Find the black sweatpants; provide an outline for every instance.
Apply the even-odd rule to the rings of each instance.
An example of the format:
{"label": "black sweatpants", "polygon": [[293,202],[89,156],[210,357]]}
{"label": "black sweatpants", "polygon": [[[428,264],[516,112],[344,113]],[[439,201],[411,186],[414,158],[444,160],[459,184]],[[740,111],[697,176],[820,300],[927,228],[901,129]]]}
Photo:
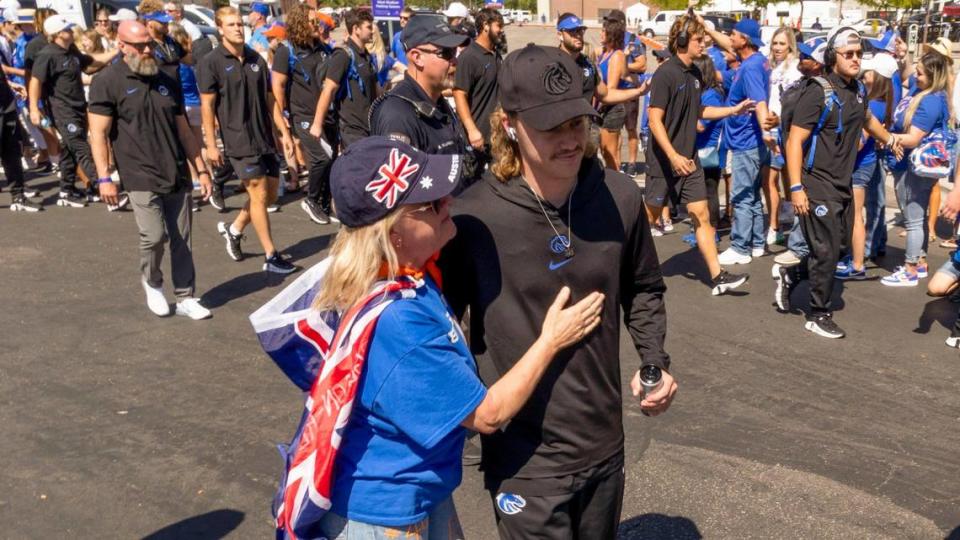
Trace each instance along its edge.
{"label": "black sweatpants", "polygon": [[96,185],[98,179],[96,170],[88,140],[87,125],[85,118],[55,119],[55,125],[61,138],[61,158],[59,163],[60,173],[60,191],[68,191],[75,188],[77,177],[76,170],[78,165],[92,185]]}
{"label": "black sweatpants", "polygon": [[5,176],[12,196],[15,199],[23,193],[24,187],[24,178],[21,160],[22,156],[22,133],[16,108],[6,113],[0,113],[0,153],[0,163],[3,167]]}
{"label": "black sweatpants", "polygon": [[842,200],[817,200],[809,199],[809,213],[800,217],[800,226],[811,252],[797,268],[799,280],[809,279],[810,293],[810,307],[812,313],[831,313],[831,299],[834,285],[836,266],[842,252],[849,248],[852,229],[854,205],[852,199]]}
{"label": "black sweatpants", "polygon": [[601,465],[575,474],[557,478],[541,479],[508,479],[499,484],[487,485],[492,497],[499,536],[503,540],[525,540],[531,538],[555,540],[608,540],[616,537],[621,515],[625,478],[622,453]]}
{"label": "black sweatpants", "polygon": [[318,203],[325,212],[330,213],[332,199],[330,187],[330,172],[334,161],[337,155],[338,137],[338,130],[336,125],[325,124],[323,130],[323,138],[330,146],[332,154],[328,154],[324,149],[320,141],[309,133],[310,123],[305,120],[297,118],[293,123],[296,136],[299,138],[301,146],[306,156],[309,168],[307,198]]}

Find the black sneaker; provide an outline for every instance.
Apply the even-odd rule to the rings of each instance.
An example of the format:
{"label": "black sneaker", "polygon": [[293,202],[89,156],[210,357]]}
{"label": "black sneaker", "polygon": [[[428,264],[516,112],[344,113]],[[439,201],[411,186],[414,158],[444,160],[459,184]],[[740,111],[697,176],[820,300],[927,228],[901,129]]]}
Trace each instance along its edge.
{"label": "black sneaker", "polygon": [[12,202],[10,208],[11,211],[24,211],[30,213],[38,212],[42,210],[41,206],[31,201],[25,196],[22,195],[15,198]]}
{"label": "black sneaker", "polygon": [[88,202],[85,194],[77,192],[76,190],[71,190],[67,191],[60,191],[56,205],[62,207],[68,207],[79,208],[86,207]]}
{"label": "black sneaker", "polygon": [[624,173],[629,176],[634,177],[637,175],[637,163],[626,163]]}
{"label": "black sneaker", "polygon": [[724,270],[721,271],[712,281],[712,287],[711,291],[714,296],[723,294],[728,291],[736,288],[747,282],[749,278],[749,274],[734,274]]}
{"label": "black sneaker", "polygon": [[38,163],[35,167],[25,170],[26,173],[43,175],[51,173],[53,170],[53,164],[49,161],[44,161],[46,162]]}
{"label": "black sneaker", "polygon": [[776,281],[775,296],[775,303],[778,311],[785,313],[791,311],[790,296],[797,284],[796,280],[791,275],[791,267],[780,265],[782,264],[774,264],[771,271],[772,277]]}
{"label": "black sneaker", "polygon": [[86,189],[85,194],[88,202],[94,202],[92,203],[100,202],[99,190],[91,186]]}
{"label": "black sneaker", "polygon": [[305,197],[301,202],[300,206],[310,218],[314,222],[322,225],[330,223],[330,216],[321,208],[320,204]]}
{"label": "black sneaker", "polygon": [[244,237],[242,234],[238,235],[234,235],[230,230],[230,225],[223,222],[218,222],[218,231],[222,237],[226,240],[226,250],[231,259],[238,261],[242,260],[243,256],[241,245],[241,242]]}
{"label": "black sneaker", "polygon": [[820,336],[833,339],[837,339],[845,337],[844,331],[834,322],[830,313],[819,313],[808,316],[804,328]]}
{"label": "black sneaker", "polygon": [[263,271],[285,274],[292,273],[300,269],[298,267],[285,260],[278,252],[274,252],[274,254],[265,260],[263,267]]}
{"label": "black sneaker", "polygon": [[221,213],[225,211],[225,205],[223,196],[222,187],[216,184],[214,184],[212,188],[211,193],[209,200],[210,205]]}

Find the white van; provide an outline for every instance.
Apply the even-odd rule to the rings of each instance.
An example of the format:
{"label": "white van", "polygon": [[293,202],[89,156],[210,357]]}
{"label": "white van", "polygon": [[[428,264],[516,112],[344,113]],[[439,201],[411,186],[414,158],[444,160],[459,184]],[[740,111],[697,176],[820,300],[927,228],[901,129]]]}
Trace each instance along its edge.
{"label": "white van", "polygon": [[684,10],[665,10],[657,13],[652,20],[642,23],[640,33],[648,38],[652,38],[656,36],[668,36],[671,27],[676,19],[687,12]]}

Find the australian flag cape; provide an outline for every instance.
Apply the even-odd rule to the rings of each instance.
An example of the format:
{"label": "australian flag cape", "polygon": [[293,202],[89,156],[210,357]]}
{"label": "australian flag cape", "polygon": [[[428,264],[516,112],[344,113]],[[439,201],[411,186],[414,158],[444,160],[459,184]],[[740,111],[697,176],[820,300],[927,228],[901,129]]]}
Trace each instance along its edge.
{"label": "australian flag cape", "polygon": [[415,289],[424,282],[407,275],[377,282],[368,294],[349,310],[341,314],[311,308],[331,259],[326,259],[310,269],[249,317],[264,350],[296,386],[308,392],[303,413],[292,442],[278,446],[286,465],[273,506],[278,539],[317,538],[320,534],[317,523],[330,507],[334,464],[340,444],[342,432],[348,421],[376,321],[389,304],[398,299],[415,295]]}

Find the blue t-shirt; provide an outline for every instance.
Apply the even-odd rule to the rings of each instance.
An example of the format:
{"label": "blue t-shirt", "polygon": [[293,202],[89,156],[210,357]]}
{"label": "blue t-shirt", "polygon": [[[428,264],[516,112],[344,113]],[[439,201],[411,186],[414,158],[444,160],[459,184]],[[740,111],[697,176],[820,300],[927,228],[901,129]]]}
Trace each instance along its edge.
{"label": "blue t-shirt", "polygon": [[404,65],[407,65],[406,52],[402,42],[402,31],[399,31],[393,35],[391,46],[391,53],[396,60]]}
{"label": "blue t-shirt", "polygon": [[[875,163],[877,158],[876,147],[876,140],[871,136],[867,136],[862,147],[858,152],[855,163],[855,169],[857,168]],[[886,104],[884,100],[871,100],[868,105],[873,117],[877,119],[881,124],[885,123],[887,117]],[[861,137],[865,136],[861,133]]]}
{"label": "blue t-shirt", "polygon": [[[935,129],[943,127],[949,118],[949,110],[945,93],[941,91],[929,94],[923,97],[912,118],[911,127],[916,127],[928,134]],[[892,133],[905,133],[904,126],[908,101],[903,101],[897,108],[895,112]],[[898,162],[892,163],[894,158],[888,153],[890,157],[888,163],[895,170],[905,170],[909,163],[909,156],[913,149],[904,149],[903,159]]]}
{"label": "blue t-shirt", "polygon": [[332,493],[332,511],[350,519],[383,526],[403,526],[421,521],[439,503],[449,498],[461,481],[461,459],[466,430],[459,425],[484,399],[486,390],[476,372],[476,365],[458,325],[434,283],[426,277],[426,285],[418,288],[416,298],[397,300],[385,309],[377,322],[349,422],[345,428],[336,463]]}
{"label": "blue t-shirt", "polygon": [[[628,65],[636,61],[636,59],[646,55],[646,48],[638,36],[630,32],[624,32],[624,48],[626,64]],[[634,88],[635,86],[630,76],[631,72],[625,66],[625,71],[621,78],[620,88]]]}
{"label": "blue t-shirt", "polygon": [[[768,98],[770,70],[767,59],[761,54],[757,52],[741,62],[741,66],[736,70],[725,104],[730,107],[748,98],[753,100],[757,103],[766,102]],[[749,150],[763,145],[762,131],[755,114],[746,114],[728,117],[724,123],[724,136],[730,149],[734,151]]]}
{"label": "blue t-shirt", "polygon": [[200,106],[200,97],[195,74],[193,66],[181,63],[179,66],[179,73],[181,84],[181,88],[184,100],[184,105],[189,106]]}
{"label": "blue t-shirt", "polygon": [[251,35],[247,41],[246,45],[258,52],[269,50],[269,39],[262,34],[268,29],[268,25],[263,25],[252,31]]}
{"label": "blue t-shirt", "polygon": [[[643,97],[643,102],[640,115],[640,134],[649,134],[649,124],[648,113],[650,97],[650,92],[648,91]],[[645,73],[640,75],[638,80],[642,84],[646,81],[652,78],[652,74],[647,74]]]}
{"label": "blue t-shirt", "polygon": [[899,70],[896,70],[891,78],[893,88],[894,100],[894,108],[899,103],[903,96],[903,89],[902,78],[900,74]]}
{"label": "blue t-shirt", "polygon": [[385,55],[384,58],[383,65],[379,67],[377,74],[378,82],[381,88],[386,86],[390,79],[391,72],[393,67],[398,61],[390,55]]}
{"label": "blue t-shirt", "polygon": [[714,66],[718,71],[723,72],[728,71],[728,66],[725,57],[723,53],[719,48],[714,45],[708,48],[706,52],[710,57],[714,64]]}
{"label": "blue t-shirt", "polygon": [[[717,147],[720,139],[724,121],[720,120],[708,120],[702,119],[698,122],[705,127],[704,131],[697,133],[696,142],[696,149],[701,149],[711,147]],[[723,96],[714,88],[710,88],[701,94],[701,111],[704,107],[711,106],[719,107],[723,106]]]}

